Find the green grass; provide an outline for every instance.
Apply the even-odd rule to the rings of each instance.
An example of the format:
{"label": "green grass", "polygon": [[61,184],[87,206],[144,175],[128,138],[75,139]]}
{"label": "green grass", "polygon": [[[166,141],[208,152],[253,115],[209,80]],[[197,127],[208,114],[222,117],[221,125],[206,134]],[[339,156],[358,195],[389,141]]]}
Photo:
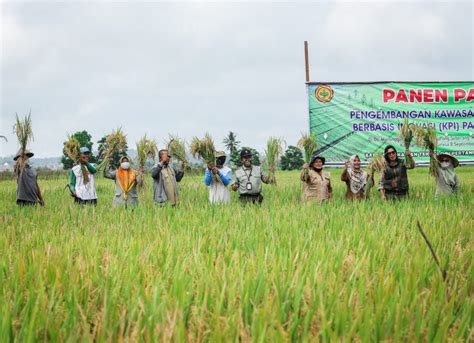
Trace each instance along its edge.
{"label": "green grass", "polygon": [[[456,198],[434,201],[434,183],[426,168],[410,171],[411,199],[404,202],[383,203],[376,196],[365,202],[349,203],[342,198],[346,187],[339,179],[341,170],[331,170],[335,195],[331,204],[300,204],[301,188],[298,172],[277,172],[278,186],[264,188],[265,203],[260,207],[241,207],[235,197],[230,206],[208,206],[208,194],[201,177],[185,177],[181,183],[182,204],[178,208],[157,208],[151,201],[151,181],[141,199],[142,203],[135,211],[112,209],[113,182],[103,179],[98,180],[99,205],[95,208],[77,208],[63,188],[67,180],[39,180],[45,194],[46,208],[16,208],[14,181],[0,182],[1,234],[0,243],[0,336],[2,341],[91,341],[116,341],[122,339],[152,341],[250,341],[349,340],[368,341],[465,341],[474,339],[473,196],[473,168],[461,167],[457,171],[462,183],[462,193]],[[418,219],[449,274],[445,283],[416,227]]]}

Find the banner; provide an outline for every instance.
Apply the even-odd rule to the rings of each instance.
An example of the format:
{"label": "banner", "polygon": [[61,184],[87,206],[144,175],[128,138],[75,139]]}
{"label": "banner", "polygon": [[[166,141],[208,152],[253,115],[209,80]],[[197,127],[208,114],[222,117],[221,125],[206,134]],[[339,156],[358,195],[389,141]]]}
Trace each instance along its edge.
{"label": "banner", "polygon": [[[406,118],[413,124],[432,127],[436,130],[438,138],[438,152],[448,152],[456,156],[461,163],[474,163],[474,82],[429,82],[425,83],[413,82],[375,82],[373,83],[307,83],[309,106],[310,132],[316,135],[321,155],[325,157],[327,162],[338,163],[345,162],[352,154],[358,154],[362,161],[368,161],[375,154],[382,152],[385,146],[392,144],[402,156],[405,149],[398,135],[398,130]],[[425,162],[429,160],[428,152],[418,147],[413,139],[411,149],[416,161]]]}

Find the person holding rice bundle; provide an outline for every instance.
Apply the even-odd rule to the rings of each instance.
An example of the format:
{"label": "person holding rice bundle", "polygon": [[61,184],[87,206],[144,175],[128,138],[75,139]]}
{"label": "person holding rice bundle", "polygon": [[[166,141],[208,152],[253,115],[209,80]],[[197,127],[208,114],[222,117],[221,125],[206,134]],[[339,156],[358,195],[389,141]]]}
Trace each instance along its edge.
{"label": "person holding rice bundle", "polygon": [[120,160],[120,165],[116,170],[112,170],[111,161],[109,161],[108,168],[104,169],[104,177],[115,181],[115,195],[113,201],[113,206],[115,207],[125,205],[125,207],[138,205],[137,180],[137,173],[131,166],[130,160],[127,156],[123,156]]}
{"label": "person holding rice bundle", "polygon": [[436,156],[439,163],[439,166],[437,170],[436,183],[436,188],[435,199],[437,199],[443,195],[450,195],[455,194],[459,191],[460,185],[459,179],[454,170],[454,168],[459,167],[459,161],[452,155],[448,153],[444,152],[440,153]]}
{"label": "person holding rice bundle", "polygon": [[341,181],[345,182],[347,186],[346,194],[345,196],[347,200],[360,200],[365,199],[365,195],[366,187],[368,180],[368,174],[361,167],[361,163],[360,159],[358,155],[352,155],[349,160],[345,164],[345,168],[341,176]]}
{"label": "person holding rice bundle", "polygon": [[231,190],[239,192],[239,198],[242,204],[255,203],[261,204],[263,200],[262,189],[262,182],[267,184],[269,181],[268,176],[264,175],[261,167],[252,165],[252,152],[248,149],[242,149],[240,156],[241,156],[242,167],[237,170],[235,174],[235,181]]}
{"label": "person holding rice bundle", "polygon": [[389,145],[384,149],[385,169],[382,171],[379,182],[379,191],[383,200],[400,200],[407,197],[409,192],[409,186],[407,173],[407,169],[411,169],[415,168],[415,162],[409,149],[406,149],[405,153],[406,157],[405,160],[400,159],[394,146]]}
{"label": "person holding rice bundle", "polygon": [[75,203],[81,205],[97,205],[97,197],[94,179],[94,175],[97,171],[97,167],[89,162],[89,157],[90,151],[88,147],[80,147],[80,163],[73,167],[70,172],[69,187],[71,194],[74,198]]}
{"label": "person holding rice bundle", "polygon": [[17,179],[17,188],[16,203],[20,206],[33,206],[39,204],[44,207],[44,202],[37,180],[37,171],[29,164],[29,160],[34,154],[27,150],[23,152],[20,150],[13,159],[16,162],[15,167],[15,175]]}
{"label": "person holding rice bundle", "polygon": [[208,163],[205,173],[204,181],[205,185],[209,187],[209,200],[211,204],[217,203],[226,204],[230,202],[231,198],[229,189],[226,187],[230,184],[232,177],[232,171],[228,166],[224,166],[226,159],[225,152],[221,151],[217,151],[215,154],[216,160],[216,164]]}
{"label": "person holding rice bundle", "polygon": [[155,202],[161,207],[163,207],[167,201],[172,206],[176,206],[179,202],[179,193],[178,184],[182,179],[184,175],[184,163],[182,163],[182,170],[178,171],[169,165],[170,157],[167,149],[163,149],[158,152],[159,161],[156,166],[152,168],[152,178],[154,179],[153,190],[153,197]]}
{"label": "person holding rice bundle", "polygon": [[314,152],[309,164],[307,163],[303,164],[303,169],[301,173],[301,180],[303,183],[303,189],[302,200],[306,202],[312,201],[321,202],[329,201],[332,197],[332,188],[330,180],[330,174],[322,170],[325,163],[325,158]]}

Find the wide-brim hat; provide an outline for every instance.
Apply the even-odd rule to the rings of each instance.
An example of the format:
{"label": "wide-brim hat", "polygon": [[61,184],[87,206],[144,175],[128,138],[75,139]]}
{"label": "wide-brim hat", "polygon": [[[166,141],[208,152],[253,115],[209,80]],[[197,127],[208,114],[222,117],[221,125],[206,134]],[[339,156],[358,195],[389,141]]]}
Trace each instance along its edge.
{"label": "wide-brim hat", "polygon": [[322,156],[317,155],[319,154],[314,154],[311,159],[310,164],[313,164],[314,163],[316,159],[320,159],[322,162],[324,166],[325,163],[325,158]]}
{"label": "wide-brim hat", "polygon": [[452,162],[454,168],[458,167],[459,166],[459,162],[456,157],[455,158],[452,154],[445,152],[437,154],[437,158],[439,162],[441,158],[442,157],[444,156],[450,158]]}
{"label": "wide-brim hat", "polygon": [[[34,153],[28,150],[25,150],[24,154],[29,158],[30,158],[34,156]],[[23,151],[19,150],[13,159],[15,161],[22,156],[22,152]]]}
{"label": "wide-brim hat", "polygon": [[215,154],[215,158],[226,157],[226,155],[224,151],[216,151]]}

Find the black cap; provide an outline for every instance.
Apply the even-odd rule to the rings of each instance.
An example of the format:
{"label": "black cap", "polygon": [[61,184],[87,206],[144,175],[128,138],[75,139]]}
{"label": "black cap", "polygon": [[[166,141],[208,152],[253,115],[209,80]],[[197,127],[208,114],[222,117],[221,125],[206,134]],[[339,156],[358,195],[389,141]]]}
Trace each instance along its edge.
{"label": "black cap", "polygon": [[241,158],[247,157],[251,157],[252,156],[252,152],[248,149],[242,149],[240,155]]}
{"label": "black cap", "polygon": [[321,160],[323,165],[325,164],[325,158],[322,156],[317,155],[319,154],[313,154],[313,156],[312,156],[310,164],[313,164],[314,163],[316,159],[320,159]]}

